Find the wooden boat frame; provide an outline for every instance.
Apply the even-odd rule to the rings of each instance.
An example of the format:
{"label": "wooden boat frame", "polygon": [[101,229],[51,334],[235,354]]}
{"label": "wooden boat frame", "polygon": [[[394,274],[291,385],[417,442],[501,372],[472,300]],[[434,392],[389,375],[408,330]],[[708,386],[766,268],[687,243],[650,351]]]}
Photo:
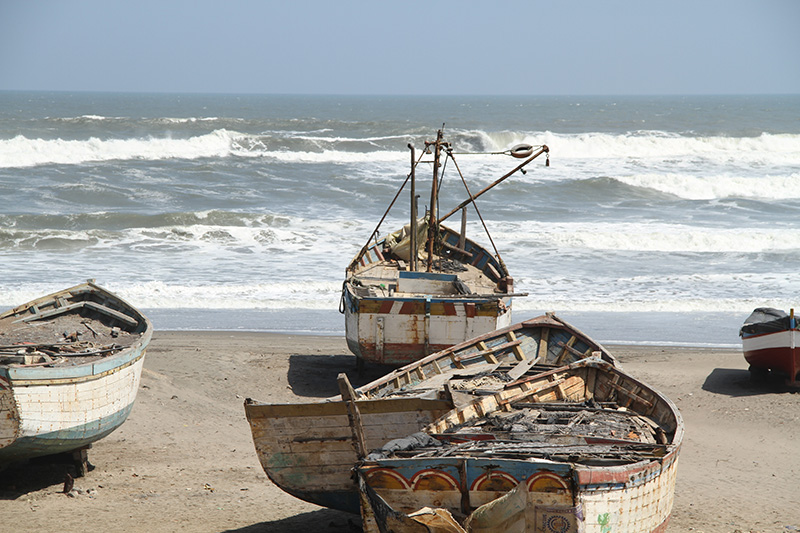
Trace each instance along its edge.
{"label": "wooden boat frame", "polygon": [[[397,533],[419,531],[432,513],[456,518],[457,525],[442,531],[465,531],[474,526],[475,531],[501,533],[507,530],[539,532],[600,533],[605,531],[646,532],[665,532],[673,501],[678,459],[685,427],[677,407],[666,397],[607,362],[592,358],[526,378],[493,395],[482,397],[453,410],[425,428],[424,433],[438,439],[448,439],[458,444],[443,448],[444,453],[431,454],[425,447],[402,453],[400,457],[369,457],[357,466],[365,528],[368,533],[388,528]],[[641,434],[648,433],[649,443],[640,442],[630,434],[613,438],[549,436],[539,445],[518,439],[515,444],[483,439],[485,435],[451,432],[458,428],[510,410],[510,406],[523,401],[533,407],[544,407],[550,402],[573,402],[586,400],[615,401],[621,408],[636,414]],[[593,457],[592,449],[603,453]]]}
{"label": "wooden boat frame", "polygon": [[[343,395],[312,403],[266,404],[249,398],[244,401],[245,414],[250,425],[256,451],[263,469],[271,481],[286,492],[311,503],[358,514],[360,508],[357,487],[352,475],[353,467],[365,451],[378,448],[386,442],[418,431],[456,406],[488,392],[481,387],[459,390],[459,386],[483,374],[502,372],[518,378],[526,374],[548,371],[556,365],[576,361],[594,353],[613,365],[617,361],[602,346],[553,314],[546,314],[459,344],[408,365],[351,392],[340,384]],[[360,415],[360,435],[354,435],[352,421],[355,405]]]}
{"label": "wooden boat frame", "polygon": [[[146,317],[124,300],[90,281],[40,298],[0,314],[0,325],[5,324],[0,369],[0,463],[7,463],[39,456],[84,450],[113,431],[125,421],[133,406],[139,383],[147,346],[152,336],[153,326]],[[61,334],[63,324],[69,325],[74,340],[62,339],[8,344],[11,334],[24,339],[31,326],[42,335]],[[109,342],[113,336],[114,342],[108,346],[96,346],[89,349],[77,348],[86,344],[76,341],[82,334],[97,341]],[[85,467],[86,451],[78,455],[81,461],[79,472]],[[42,361],[31,362],[32,356]]]}

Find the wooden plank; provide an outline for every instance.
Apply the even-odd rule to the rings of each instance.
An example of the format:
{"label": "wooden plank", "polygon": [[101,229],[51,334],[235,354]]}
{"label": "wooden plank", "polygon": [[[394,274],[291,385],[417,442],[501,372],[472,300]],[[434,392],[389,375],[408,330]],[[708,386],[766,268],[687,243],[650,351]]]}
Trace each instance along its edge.
{"label": "wooden plank", "polygon": [[509,348],[518,347],[521,342],[519,339],[514,341],[505,343],[489,348],[486,346],[485,342],[481,341],[475,345],[478,349],[478,351],[460,354],[454,357],[459,362],[468,359],[482,357],[492,363],[499,363],[496,357],[496,353]]}
{"label": "wooden plank", "polygon": [[337,381],[341,395],[347,407],[349,423],[353,434],[353,444],[359,459],[365,458],[368,452],[366,446],[363,427],[360,413],[355,401],[356,394],[345,373],[340,373],[337,377]]}
{"label": "wooden plank", "polygon": [[[254,421],[261,419],[273,419],[284,420],[294,425],[294,418],[309,418],[322,420],[326,417],[335,415],[346,416],[346,408],[343,402],[338,401],[330,402],[315,402],[295,404],[247,404],[245,407],[248,418]],[[444,401],[410,397],[412,398],[397,398],[374,400],[362,400],[357,402],[363,418],[372,415],[399,413],[410,411],[423,411],[446,410],[450,408],[448,403]]]}
{"label": "wooden plank", "polygon": [[576,341],[577,337],[573,335],[566,343],[560,343],[562,346],[562,351],[559,355],[556,360],[556,365],[561,365],[568,352],[572,347]]}
{"label": "wooden plank", "polygon": [[512,381],[516,381],[518,379],[523,375],[534,365],[540,360],[537,356],[536,358],[532,359],[523,359],[512,368],[507,374]]}
{"label": "wooden plank", "polygon": [[494,354],[494,349],[489,349],[484,341],[481,341],[476,344],[476,347],[481,351],[477,352],[484,357],[487,361],[493,364],[497,364],[498,361]]}
{"label": "wooden plank", "polygon": [[622,394],[626,396],[630,399],[643,404],[650,409],[654,405],[649,401],[638,395],[634,392],[626,389],[617,383],[613,382],[609,382],[609,384],[613,389]]}
{"label": "wooden plank", "polygon": [[538,357],[546,363],[547,363],[548,343],[550,328],[542,328],[542,331],[539,343]]}
{"label": "wooden plank", "polygon": [[472,259],[473,255],[472,253],[464,249],[457,246],[451,244],[443,240],[442,243],[443,247],[453,252],[461,255],[465,257],[468,261]]}
{"label": "wooden plank", "polygon": [[501,279],[501,277],[499,273],[492,263],[491,262],[487,262],[486,270],[488,270],[489,275],[490,273],[490,278],[496,281],[500,279]]}
{"label": "wooden plank", "polygon": [[126,314],[115,310],[93,301],[84,301],[66,305],[61,307],[20,319],[16,321],[28,322],[51,317],[67,313],[82,308],[88,308],[94,311],[107,315],[132,327],[136,327],[139,323],[138,321]]}
{"label": "wooden plank", "polygon": [[598,372],[596,368],[589,368],[586,382],[586,386],[584,394],[587,400],[594,399],[594,391],[596,383],[597,373]]}
{"label": "wooden plank", "polygon": [[510,343],[514,343],[513,347],[513,351],[517,359],[522,361],[526,359],[526,356],[524,352],[521,347],[521,341],[517,340],[515,332],[512,330],[507,333],[506,337]]}

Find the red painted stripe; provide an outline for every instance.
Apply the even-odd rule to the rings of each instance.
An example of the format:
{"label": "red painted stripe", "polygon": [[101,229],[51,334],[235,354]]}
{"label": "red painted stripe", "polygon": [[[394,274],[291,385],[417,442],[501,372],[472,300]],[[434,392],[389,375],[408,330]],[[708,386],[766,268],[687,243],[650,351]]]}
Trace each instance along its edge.
{"label": "red painted stripe", "polygon": [[757,368],[767,368],[780,371],[788,375],[789,378],[793,380],[800,372],[800,349],[796,348],[792,349],[788,347],[776,347],[757,350],[744,350],[744,356],[746,361],[751,365]]}
{"label": "red painted stripe", "polygon": [[417,305],[413,302],[404,302],[401,307],[400,312],[400,314],[415,314]]}
{"label": "red painted stripe", "polygon": [[476,307],[474,303],[465,303],[465,312],[467,317],[471,318],[476,316]]}
{"label": "red painted stripe", "polygon": [[443,303],[444,311],[444,315],[449,316],[456,316],[457,314],[455,306],[455,304],[451,302],[445,302]]}
{"label": "red painted stripe", "polygon": [[384,314],[386,314],[391,313],[394,301],[388,300],[390,301],[383,301],[380,306],[379,313]]}

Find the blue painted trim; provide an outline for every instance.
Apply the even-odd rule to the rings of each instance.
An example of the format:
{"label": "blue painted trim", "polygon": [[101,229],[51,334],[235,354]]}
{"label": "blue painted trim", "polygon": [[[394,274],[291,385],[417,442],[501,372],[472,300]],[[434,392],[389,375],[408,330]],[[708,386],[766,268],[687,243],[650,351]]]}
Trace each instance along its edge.
{"label": "blue painted trim", "polygon": [[443,471],[449,474],[456,480],[460,480],[460,470],[465,463],[467,487],[472,486],[476,479],[490,471],[499,471],[507,473],[515,477],[518,481],[522,481],[539,472],[552,472],[565,479],[574,479],[574,472],[570,464],[549,462],[548,461],[526,460],[467,458],[435,457],[431,458],[399,459],[388,459],[376,461],[371,465],[394,470],[409,480],[417,473],[427,469]]}
{"label": "blue painted trim", "polygon": [[454,274],[449,274],[428,272],[416,271],[399,271],[398,275],[400,279],[420,279],[450,282],[456,281],[457,276]]}
{"label": "blue painted trim", "polygon": [[137,345],[124,349],[119,353],[96,362],[92,362],[74,366],[56,367],[6,367],[0,368],[0,374],[12,381],[12,387],[14,386],[13,381],[42,381],[81,378],[85,378],[106,372],[128,364],[143,356],[149,336],[139,339]]}
{"label": "blue painted trim", "polygon": [[510,298],[499,293],[496,297],[486,298],[456,298],[458,299],[444,297],[440,298],[435,298],[425,295],[418,297],[401,297],[355,297],[361,301],[382,301],[405,302],[420,302],[441,303],[482,303],[498,301],[498,300],[505,299],[511,300]]}
{"label": "blue painted trim", "polygon": [[128,417],[134,404],[132,403],[121,410],[107,417],[102,418],[83,425],[64,430],[26,437],[19,438],[8,446],[0,449],[0,461],[24,459],[66,452],[80,448],[103,438],[119,427]]}

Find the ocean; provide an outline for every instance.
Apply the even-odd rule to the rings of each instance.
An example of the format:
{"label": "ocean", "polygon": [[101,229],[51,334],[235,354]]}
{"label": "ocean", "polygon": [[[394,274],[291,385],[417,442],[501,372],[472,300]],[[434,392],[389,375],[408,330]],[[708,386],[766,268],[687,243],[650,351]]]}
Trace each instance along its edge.
{"label": "ocean", "polygon": [[[0,92],[0,308],[4,309],[91,278],[147,313],[160,330],[237,330],[343,335],[345,318],[337,311],[345,267],[369,238],[409,171],[409,142],[419,150],[443,127],[462,174],[474,193],[520,162],[501,153],[520,143],[549,146],[549,167],[543,156],[478,199],[480,214],[522,297],[513,299],[514,322],[552,310],[602,343],[738,346],[738,329],[754,307],[800,307],[800,96],[579,96],[527,97],[317,96]],[[440,209],[449,210],[467,197],[456,167],[445,168]],[[404,192],[379,228],[382,235],[407,223],[410,202]],[[489,243],[474,210],[469,215],[468,236],[489,247]],[[430,176],[418,173],[419,188],[426,188]],[[420,210],[427,205],[427,193],[421,193]]]}

